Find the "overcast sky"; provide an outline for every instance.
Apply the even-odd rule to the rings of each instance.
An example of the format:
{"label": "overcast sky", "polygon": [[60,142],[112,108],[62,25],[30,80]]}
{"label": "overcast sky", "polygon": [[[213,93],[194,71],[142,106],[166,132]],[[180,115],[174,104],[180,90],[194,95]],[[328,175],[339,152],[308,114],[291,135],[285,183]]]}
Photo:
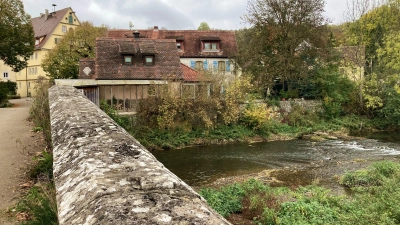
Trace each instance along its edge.
{"label": "overcast sky", "polygon": [[[247,0],[23,0],[25,11],[33,17],[37,17],[47,9],[51,12],[53,9],[52,4],[56,4],[56,10],[71,7],[75,12],[80,21],[91,21],[94,25],[99,26],[103,24],[107,25],[111,28],[124,29],[129,29],[129,21],[133,23],[135,29],[146,29],[156,25],[160,28],[173,29],[196,29],[202,21],[207,22],[211,28],[230,30],[240,29],[246,26],[240,18],[246,13]],[[326,8],[325,16],[331,19],[332,23],[339,23],[343,21],[343,13],[346,9],[346,5],[347,0],[326,0]]]}

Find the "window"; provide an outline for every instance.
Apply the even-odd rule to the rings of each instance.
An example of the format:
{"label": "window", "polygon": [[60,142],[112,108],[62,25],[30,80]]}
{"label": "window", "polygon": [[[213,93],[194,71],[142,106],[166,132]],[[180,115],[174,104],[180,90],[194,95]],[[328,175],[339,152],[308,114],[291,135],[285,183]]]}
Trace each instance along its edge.
{"label": "window", "polygon": [[8,72],[4,72],[3,75],[4,78],[8,78]]}
{"label": "window", "polygon": [[183,43],[180,41],[176,43],[176,44],[178,51],[183,51]]}
{"label": "window", "polygon": [[195,86],[192,84],[186,84],[182,85],[182,98],[186,98],[193,99],[195,98]]}
{"label": "window", "polygon": [[60,38],[55,38],[54,40],[55,42],[53,43],[58,44],[60,40],[58,39]]}
{"label": "window", "polygon": [[35,45],[38,45],[40,43],[40,39],[36,39],[35,41]]}
{"label": "window", "polygon": [[38,53],[35,53],[35,58],[37,61],[38,57]]}
{"label": "window", "polygon": [[68,18],[69,24],[73,24],[73,16],[71,15],[70,14]]}
{"label": "window", "polygon": [[209,86],[207,85],[196,85],[195,92],[196,98],[203,98],[203,99],[208,97],[210,93],[209,94],[210,89],[209,91]]}
{"label": "window", "polygon": [[195,69],[198,70],[202,70],[203,68],[203,61],[196,61],[195,64]]}
{"label": "window", "polygon": [[37,67],[34,68],[35,70],[34,74],[37,74]]}
{"label": "window", "polygon": [[34,56],[35,55],[31,55],[30,58],[30,60],[33,60]]}
{"label": "window", "polygon": [[217,42],[203,42],[203,51],[218,51],[219,49],[219,43]]}
{"label": "window", "polygon": [[145,56],[144,59],[144,63],[146,66],[150,66],[154,65],[154,56]]}
{"label": "window", "polygon": [[67,32],[67,27],[66,26],[62,26],[62,32],[65,33]]}
{"label": "window", "polygon": [[30,82],[28,82],[28,88],[30,88]]}
{"label": "window", "polygon": [[124,56],[124,64],[127,65],[132,65],[132,56]]}
{"label": "window", "polygon": [[226,67],[225,68],[225,64],[226,66],[225,61],[218,61],[218,71],[225,71]]}

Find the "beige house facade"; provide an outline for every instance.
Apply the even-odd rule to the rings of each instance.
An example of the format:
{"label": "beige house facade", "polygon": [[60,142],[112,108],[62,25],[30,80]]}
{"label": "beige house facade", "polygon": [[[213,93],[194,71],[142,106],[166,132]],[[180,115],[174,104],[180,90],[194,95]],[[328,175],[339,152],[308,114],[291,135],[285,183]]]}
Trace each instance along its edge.
{"label": "beige house facade", "polygon": [[53,10],[51,13],[47,9],[37,17],[31,19],[35,34],[35,45],[34,52],[29,59],[27,68],[24,69],[18,72],[13,72],[10,67],[6,65],[0,60],[0,64],[1,80],[5,81],[10,80],[16,82],[18,88],[17,92],[21,97],[25,97],[34,95],[34,89],[36,81],[39,76],[47,77],[41,66],[41,62],[45,58],[46,54],[56,46],[67,32],[79,26],[80,22],[76,16],[72,8],[68,7],[57,11]]}

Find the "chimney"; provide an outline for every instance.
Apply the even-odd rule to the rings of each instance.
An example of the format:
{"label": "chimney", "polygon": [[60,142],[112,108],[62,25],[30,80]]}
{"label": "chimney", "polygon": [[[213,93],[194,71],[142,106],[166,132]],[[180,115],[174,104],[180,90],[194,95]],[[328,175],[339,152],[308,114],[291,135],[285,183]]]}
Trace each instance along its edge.
{"label": "chimney", "polygon": [[154,26],[154,28],[152,34],[152,39],[158,39],[159,37],[159,33],[158,26]]}
{"label": "chimney", "polygon": [[53,13],[55,13],[55,8],[57,5],[56,4],[52,4],[53,8]]}
{"label": "chimney", "polygon": [[48,9],[45,9],[45,20],[46,22],[49,16],[49,12]]}
{"label": "chimney", "polygon": [[139,39],[140,37],[139,36],[140,34],[141,33],[136,30],[137,31],[133,32],[134,37],[135,39]]}

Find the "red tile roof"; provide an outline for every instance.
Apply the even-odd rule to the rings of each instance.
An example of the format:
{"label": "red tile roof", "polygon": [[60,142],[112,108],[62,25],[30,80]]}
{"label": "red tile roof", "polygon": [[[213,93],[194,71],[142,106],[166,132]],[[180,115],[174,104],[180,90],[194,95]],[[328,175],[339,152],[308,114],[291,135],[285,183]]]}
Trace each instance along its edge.
{"label": "red tile roof", "polygon": [[204,75],[193,69],[181,63],[181,65],[183,73],[184,81],[187,82],[196,82],[205,81],[205,79]]}
{"label": "red tile roof", "polygon": [[50,37],[50,36],[61,21],[64,17],[67,12],[72,8],[68,7],[51,13],[50,12],[47,20],[45,19],[45,15],[31,19],[32,25],[34,29],[35,36],[36,38],[41,37],[46,37],[37,45],[35,45],[35,49],[41,49]]}
{"label": "red tile roof", "polygon": [[[96,79],[101,80],[130,80],[160,80],[167,77],[182,80],[183,76],[178,50],[176,46],[175,40],[165,40],[159,39],[155,40],[149,39],[119,38],[98,38],[96,41],[96,58],[95,63]],[[125,65],[123,62],[123,56],[127,54],[128,49],[125,49],[130,46],[135,46],[135,50],[129,53],[132,57],[132,65]],[[154,60],[155,64],[151,66],[144,65],[143,55],[154,55]]]}
{"label": "red tile roof", "polygon": [[[237,46],[235,32],[233,31],[209,30],[210,31],[187,30],[161,30],[155,29],[153,30],[139,30],[141,38],[156,39],[171,39],[183,41],[183,51],[179,52],[181,57],[218,57],[225,58],[229,57],[233,55],[237,52]],[[216,52],[202,52],[201,40],[220,41],[220,51]],[[132,36],[132,30],[108,30],[108,37],[119,38],[124,38]]]}

